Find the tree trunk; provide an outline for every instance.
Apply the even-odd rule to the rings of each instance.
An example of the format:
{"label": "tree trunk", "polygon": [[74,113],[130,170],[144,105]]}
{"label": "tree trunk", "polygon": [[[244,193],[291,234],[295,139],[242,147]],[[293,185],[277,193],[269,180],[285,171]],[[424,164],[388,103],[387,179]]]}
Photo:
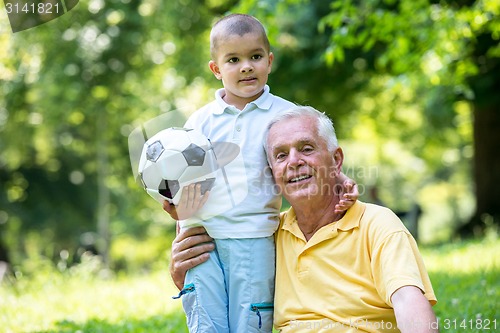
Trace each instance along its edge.
{"label": "tree trunk", "polygon": [[108,145],[109,145],[106,134],[108,130],[108,124],[106,111],[103,110],[97,114],[97,177],[98,184],[97,195],[97,232],[99,236],[97,247],[100,255],[102,256],[105,267],[109,269],[110,230],[110,216],[109,212],[110,196],[110,191],[106,183],[109,173]]}
{"label": "tree trunk", "polygon": [[1,283],[8,270],[9,264],[10,263],[9,258],[7,247],[2,244],[2,239],[0,236],[0,283]]}
{"label": "tree trunk", "polygon": [[7,247],[2,244],[2,240],[0,237],[0,261],[2,261],[6,263],[10,263]]}
{"label": "tree trunk", "polygon": [[479,70],[478,75],[470,79],[470,83],[475,96],[474,105],[474,171],[476,202],[476,212],[469,222],[459,229],[459,235],[464,236],[482,236],[487,227],[493,227],[497,228],[500,224],[500,74],[500,58],[488,55],[489,50],[497,45],[498,41],[489,34],[478,35],[473,57]]}
{"label": "tree trunk", "polygon": [[500,111],[493,107],[490,108],[476,109],[474,115],[474,148],[475,152],[474,157],[474,171],[476,199],[476,212],[469,222],[460,229],[461,236],[478,236],[483,235],[486,227],[496,225],[498,226],[500,222]]}

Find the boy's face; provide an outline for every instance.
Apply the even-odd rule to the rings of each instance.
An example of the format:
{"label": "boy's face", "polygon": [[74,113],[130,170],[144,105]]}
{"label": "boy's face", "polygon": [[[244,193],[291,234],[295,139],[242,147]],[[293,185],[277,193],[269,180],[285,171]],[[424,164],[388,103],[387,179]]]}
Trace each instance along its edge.
{"label": "boy's face", "polygon": [[273,54],[268,52],[263,41],[262,36],[258,33],[247,33],[242,36],[236,35],[223,36],[223,40],[219,40],[215,58],[209,62],[209,67],[218,80],[222,80],[226,94],[224,99],[227,103],[235,106],[240,109],[243,109],[245,105],[259,97],[262,93],[272,66]]}

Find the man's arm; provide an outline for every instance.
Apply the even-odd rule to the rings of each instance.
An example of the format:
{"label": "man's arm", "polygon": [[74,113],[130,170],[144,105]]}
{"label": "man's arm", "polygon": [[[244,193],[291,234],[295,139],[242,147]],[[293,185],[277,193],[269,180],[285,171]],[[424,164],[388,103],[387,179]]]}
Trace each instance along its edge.
{"label": "man's arm", "polygon": [[402,333],[425,333],[438,332],[438,325],[436,317],[429,302],[420,289],[414,286],[404,286],[393,293],[391,297],[398,327]]}
{"label": "man's arm", "polygon": [[214,250],[215,246],[212,238],[208,235],[203,227],[193,227],[195,228],[183,229],[177,235],[172,244],[170,267],[170,272],[173,282],[180,291],[183,288],[186,272],[190,269],[208,260],[210,251]]}

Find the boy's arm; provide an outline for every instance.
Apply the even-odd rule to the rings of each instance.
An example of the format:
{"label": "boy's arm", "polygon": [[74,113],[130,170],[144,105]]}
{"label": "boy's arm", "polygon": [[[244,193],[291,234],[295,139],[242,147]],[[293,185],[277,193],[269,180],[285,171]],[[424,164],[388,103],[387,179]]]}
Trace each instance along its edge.
{"label": "boy's arm", "polygon": [[338,184],[340,184],[342,189],[341,199],[335,207],[335,212],[338,213],[346,211],[355,203],[359,196],[358,186],[355,181],[351,179],[341,172],[338,178]]}
{"label": "boy's arm", "polygon": [[183,286],[186,272],[190,269],[208,260],[210,251],[214,249],[213,239],[208,235],[203,227],[197,227],[184,229],[180,229],[178,220],[186,219],[192,216],[199,209],[204,205],[208,198],[209,193],[208,191],[203,195],[201,195],[201,186],[192,184],[183,189],[181,198],[177,207],[165,200],[163,203],[163,208],[173,219],[177,220],[176,225],[176,236],[172,244],[171,251],[171,258],[169,268],[172,279],[177,288],[181,290]]}

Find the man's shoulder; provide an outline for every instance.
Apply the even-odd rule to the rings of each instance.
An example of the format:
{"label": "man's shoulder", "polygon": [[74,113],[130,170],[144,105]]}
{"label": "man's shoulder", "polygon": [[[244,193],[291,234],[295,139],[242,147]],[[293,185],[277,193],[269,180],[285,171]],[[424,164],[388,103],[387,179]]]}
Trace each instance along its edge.
{"label": "man's shoulder", "polygon": [[280,213],[280,228],[284,223],[285,222],[289,222],[294,220],[296,216],[295,213],[295,212],[291,206],[290,208],[289,208],[285,210]]}
{"label": "man's shoulder", "polygon": [[391,233],[401,231],[407,231],[402,222],[396,214],[390,209],[386,207],[375,204],[365,203],[365,210],[362,218],[360,222],[360,227],[367,228],[373,232],[378,232]]}

